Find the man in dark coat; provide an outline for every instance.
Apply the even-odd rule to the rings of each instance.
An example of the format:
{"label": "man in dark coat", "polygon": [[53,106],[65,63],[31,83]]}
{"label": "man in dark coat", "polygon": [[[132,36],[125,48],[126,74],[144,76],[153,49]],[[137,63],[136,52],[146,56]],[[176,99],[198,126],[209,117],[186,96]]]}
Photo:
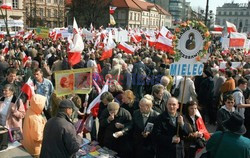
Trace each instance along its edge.
{"label": "man in dark coat", "polygon": [[131,125],[133,136],[133,149],[134,158],[153,158],[155,157],[155,153],[153,144],[152,135],[152,129],[154,125],[155,119],[160,114],[152,109],[153,103],[151,102],[153,101],[148,98],[144,97],[140,101],[139,105],[140,109],[135,111],[133,115],[132,125]]}
{"label": "man in dark coat", "polygon": [[74,126],[70,119],[74,105],[74,103],[70,100],[65,100],[67,99],[60,101],[59,107],[59,111],[56,117],[52,118],[47,122],[45,126],[44,131],[42,146],[40,157],[41,158],[70,158],[74,156],[76,152],[80,149],[80,146],[82,142],[81,134],[76,135],[76,131]]}
{"label": "man in dark coat", "polygon": [[120,83],[123,88],[124,91],[127,90],[131,89],[132,81],[132,75],[129,71],[127,67],[127,64],[125,63],[123,64],[122,65],[122,69],[119,83]]}
{"label": "man in dark coat", "polygon": [[150,69],[141,61],[141,57],[140,56],[136,56],[135,58],[135,62],[133,66],[132,73],[132,82],[133,90],[136,96],[136,99],[138,99],[138,102],[143,96],[143,88],[145,84],[146,75],[150,73]]}
{"label": "man in dark coat", "polygon": [[103,145],[107,147],[112,150],[116,151],[117,152],[119,157],[124,158],[129,158],[132,150],[128,140],[129,136],[126,134],[127,127],[131,122],[132,118],[130,113],[126,110],[125,109],[120,107],[118,103],[114,102],[110,102],[107,107],[102,113],[100,117],[100,128],[104,130]]}
{"label": "man in dark coat", "polygon": [[[182,116],[178,114],[177,110],[179,107],[178,101],[176,98],[172,97],[168,100],[166,107],[167,110],[160,115],[156,118],[153,130],[153,133],[154,141],[156,145],[156,158],[184,158],[184,144],[182,138],[183,135],[188,135],[188,129],[187,124],[184,123],[183,118]],[[180,127],[179,130],[179,135],[177,135],[177,129],[178,123]]]}

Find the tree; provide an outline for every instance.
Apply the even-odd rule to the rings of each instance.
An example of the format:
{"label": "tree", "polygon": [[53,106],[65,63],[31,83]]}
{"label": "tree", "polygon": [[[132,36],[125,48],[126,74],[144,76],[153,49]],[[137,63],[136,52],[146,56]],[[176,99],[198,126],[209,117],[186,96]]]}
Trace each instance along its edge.
{"label": "tree", "polygon": [[91,23],[96,27],[98,26],[105,25],[109,22],[109,6],[112,0],[74,0],[71,5],[70,8],[70,12],[73,18],[74,17],[75,17],[79,25],[82,26],[89,27]]}

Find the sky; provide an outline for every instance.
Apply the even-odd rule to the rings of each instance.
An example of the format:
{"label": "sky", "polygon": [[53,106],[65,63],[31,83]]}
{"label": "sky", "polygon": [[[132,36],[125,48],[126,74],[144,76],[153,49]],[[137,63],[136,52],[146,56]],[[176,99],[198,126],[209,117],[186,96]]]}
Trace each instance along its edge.
{"label": "sky", "polygon": [[[209,0],[209,10],[213,10],[213,13],[216,13],[216,7],[220,7],[225,3],[231,3],[233,0]],[[190,4],[193,9],[193,10],[197,11],[198,10],[198,6],[205,10],[206,6],[206,2],[208,1],[205,0],[186,0],[187,2],[191,2],[191,4]],[[234,0],[234,4],[235,3],[248,3],[249,0]]]}

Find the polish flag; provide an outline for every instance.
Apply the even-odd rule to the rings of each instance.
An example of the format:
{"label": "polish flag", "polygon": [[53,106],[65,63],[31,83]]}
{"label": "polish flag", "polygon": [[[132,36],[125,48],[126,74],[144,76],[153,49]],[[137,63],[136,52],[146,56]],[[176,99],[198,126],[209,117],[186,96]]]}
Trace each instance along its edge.
{"label": "polish flag", "polygon": [[90,103],[87,109],[87,114],[90,114],[92,110],[92,109],[97,107],[98,108],[101,101],[101,99],[100,99],[102,94],[105,92],[108,92],[109,86],[108,87],[109,80],[110,79],[108,79],[102,89],[98,96]]}
{"label": "polish flag", "polygon": [[218,25],[214,25],[214,31],[217,31],[222,32],[223,30],[223,26]]}
{"label": "polish flag", "polygon": [[226,22],[227,32],[229,33],[233,32],[237,32],[237,29],[235,25],[234,24],[227,21]]}
{"label": "polish flag", "polygon": [[83,49],[84,49],[84,44],[78,28],[75,18],[74,17],[73,28],[73,39],[69,49],[70,49],[68,53],[68,61],[71,66],[72,66],[80,62],[81,58],[81,54]]}
{"label": "polish flag", "polygon": [[12,10],[12,6],[11,3],[5,3],[1,5],[0,8],[6,10]]}
{"label": "polish flag", "polygon": [[172,39],[172,34],[168,29],[163,26],[158,36],[157,43],[156,41],[155,47],[156,49],[161,50],[167,52],[171,54],[173,52]]}
{"label": "polish flag", "polygon": [[230,37],[229,43],[229,47],[242,48],[244,48],[247,37],[246,36],[244,33],[231,32]]}
{"label": "polish flag", "polygon": [[3,50],[2,53],[7,54],[9,50],[9,43],[7,41]]}
{"label": "polish flag", "polygon": [[109,11],[110,14],[114,14],[115,11],[117,7],[110,6]]}
{"label": "polish flag", "polygon": [[129,54],[134,54],[135,48],[134,48],[130,45],[124,42],[120,42],[120,44],[116,47],[118,48]]}
{"label": "polish flag", "polygon": [[24,41],[26,39],[31,39],[32,37],[32,31],[30,31],[26,32],[26,33],[23,37]]}
{"label": "polish flag", "polygon": [[21,89],[23,93],[24,93],[28,96],[28,100],[30,100],[33,95],[35,94],[34,89],[34,84],[32,80],[31,79],[30,77],[27,82],[23,85],[22,89]]}
{"label": "polish flag", "polygon": [[146,33],[146,39],[148,43],[148,44],[150,47],[154,46],[156,42],[156,38],[155,34],[153,30],[148,30]]}
{"label": "polish flag", "polygon": [[62,38],[62,33],[59,31],[61,30],[57,30],[55,33],[54,38],[53,36],[53,41],[60,40],[58,39]]}
{"label": "polish flag", "polygon": [[4,32],[0,31],[0,38],[4,38],[5,36]]}
{"label": "polish flag", "polygon": [[139,42],[136,38],[134,34],[131,34],[130,42],[138,43]]}
{"label": "polish flag", "polygon": [[110,30],[109,35],[107,45],[105,46],[103,52],[102,51],[102,55],[100,59],[100,60],[104,60],[109,58],[112,57],[112,52],[114,47],[115,49],[116,45],[112,38],[112,34]]}

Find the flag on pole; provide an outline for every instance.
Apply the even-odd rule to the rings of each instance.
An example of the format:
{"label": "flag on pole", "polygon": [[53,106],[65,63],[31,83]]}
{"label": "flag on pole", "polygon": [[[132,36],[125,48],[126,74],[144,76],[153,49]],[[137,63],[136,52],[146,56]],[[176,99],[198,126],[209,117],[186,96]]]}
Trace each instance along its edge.
{"label": "flag on pole", "polygon": [[115,25],[116,23],[114,18],[113,15],[110,14],[110,23],[111,25]]}
{"label": "flag on pole", "polygon": [[21,89],[23,93],[24,93],[28,96],[28,100],[30,100],[33,95],[35,94],[34,89],[34,84],[32,80],[31,79],[30,77],[27,82],[23,85],[22,89]]}
{"label": "flag on pole", "polygon": [[129,54],[134,54],[135,48],[134,48],[130,45],[126,43],[124,41],[120,42],[120,43],[117,48],[118,48]]}
{"label": "flag on pole", "polygon": [[115,11],[117,7],[110,6],[109,11],[110,14],[114,14]]}
{"label": "flag on pole", "polygon": [[108,41],[105,47],[104,48],[104,52],[103,50],[102,55],[100,59],[100,60],[104,60],[109,58],[112,57],[112,52],[114,47],[115,49],[116,45],[112,38],[112,34],[110,30],[109,34]]}
{"label": "flag on pole", "polygon": [[235,25],[234,24],[227,21],[226,22],[226,26],[228,34],[229,33],[233,32],[237,32],[237,29]]}
{"label": "flag on pole", "polygon": [[89,105],[87,109],[87,114],[90,114],[92,109],[96,106],[98,106],[100,104],[101,100],[101,98],[100,100],[101,96],[104,92],[108,92],[108,89],[109,85],[108,87],[109,80],[110,79],[108,79],[103,87],[101,91],[101,93],[99,93],[99,94]]}
{"label": "flag on pole", "polygon": [[155,46],[156,49],[161,50],[167,52],[171,54],[173,52],[172,39],[172,34],[168,29],[163,26],[159,34],[158,33],[158,38],[156,43]]}
{"label": "flag on pole", "polygon": [[73,38],[72,42],[69,47],[68,57],[68,61],[71,66],[72,66],[80,62],[81,58],[81,54],[83,49],[84,49],[84,44],[77,25],[75,18],[74,17],[73,28]]}

